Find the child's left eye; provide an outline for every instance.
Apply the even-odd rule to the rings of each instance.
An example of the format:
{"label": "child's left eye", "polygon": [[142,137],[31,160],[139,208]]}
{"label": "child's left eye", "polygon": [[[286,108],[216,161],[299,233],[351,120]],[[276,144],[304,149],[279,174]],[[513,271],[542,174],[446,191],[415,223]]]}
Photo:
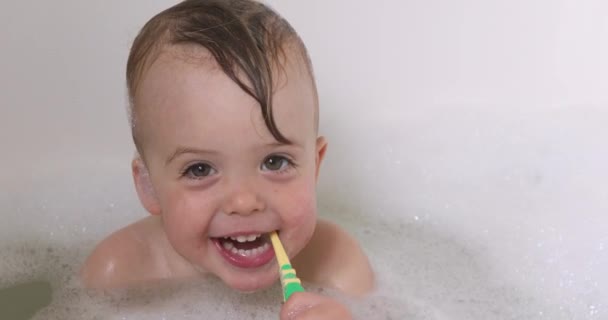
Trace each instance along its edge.
{"label": "child's left eye", "polygon": [[273,171],[279,171],[284,170],[293,165],[293,162],[287,158],[283,156],[276,155],[272,155],[272,156],[267,157],[262,164],[262,170]]}

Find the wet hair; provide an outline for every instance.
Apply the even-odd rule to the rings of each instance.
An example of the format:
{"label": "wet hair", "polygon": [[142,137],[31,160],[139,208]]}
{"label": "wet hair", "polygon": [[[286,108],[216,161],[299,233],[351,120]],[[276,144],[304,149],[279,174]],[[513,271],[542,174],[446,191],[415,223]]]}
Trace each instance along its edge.
{"label": "wet hair", "polygon": [[[159,56],[163,48],[174,45],[191,45],[200,46],[208,50],[223,72],[229,77],[243,90],[259,103],[264,121],[271,134],[279,142],[289,144],[289,140],[280,133],[273,117],[272,99],[273,87],[273,70],[282,69],[281,61],[287,60],[286,53],[298,53],[302,59],[310,76],[317,106],[317,95],[311,63],[305,46],[295,31],[287,21],[266,5],[252,0],[185,0],[159,13],[145,24],[133,42],[128,59],[126,72],[129,101],[129,117],[134,142],[141,156],[141,135],[137,120],[137,108],[135,98],[141,80],[146,70]],[[315,112],[315,128],[318,124],[318,112]]]}

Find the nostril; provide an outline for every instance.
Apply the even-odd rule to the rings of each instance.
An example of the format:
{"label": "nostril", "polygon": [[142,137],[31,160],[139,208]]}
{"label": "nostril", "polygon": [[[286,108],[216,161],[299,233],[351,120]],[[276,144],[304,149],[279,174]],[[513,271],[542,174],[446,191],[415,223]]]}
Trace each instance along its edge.
{"label": "nostril", "polygon": [[259,197],[252,193],[241,193],[232,196],[231,198],[227,199],[226,204],[223,211],[229,215],[239,214],[237,215],[248,215],[262,212],[265,208],[265,204]]}

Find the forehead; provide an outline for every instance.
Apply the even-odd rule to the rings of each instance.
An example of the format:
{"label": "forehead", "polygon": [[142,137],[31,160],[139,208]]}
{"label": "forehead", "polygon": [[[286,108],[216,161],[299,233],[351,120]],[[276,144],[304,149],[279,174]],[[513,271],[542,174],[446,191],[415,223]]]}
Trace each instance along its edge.
{"label": "forehead", "polygon": [[[143,134],[144,146],[157,133],[167,135],[166,129],[180,138],[195,138],[196,133],[188,133],[186,129],[195,129],[201,135],[207,131],[213,131],[218,123],[223,120],[243,118],[243,112],[248,114],[247,122],[240,123],[241,127],[254,126],[261,138],[274,140],[265,125],[261,113],[259,104],[226,75],[209,52],[201,46],[179,46],[166,47],[151,64],[144,74],[134,100],[137,125],[144,127],[139,129]],[[297,56],[286,51],[286,59],[281,63],[282,67],[273,69],[273,117],[280,132],[289,139],[298,139],[301,134],[316,135],[316,97],[311,78],[303,61]]]}

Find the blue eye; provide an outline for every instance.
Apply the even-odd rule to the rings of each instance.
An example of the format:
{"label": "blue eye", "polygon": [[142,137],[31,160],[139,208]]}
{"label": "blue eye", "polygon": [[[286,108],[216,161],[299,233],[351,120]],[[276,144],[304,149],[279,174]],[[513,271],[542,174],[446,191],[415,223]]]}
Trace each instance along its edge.
{"label": "blue eye", "polygon": [[288,167],[293,166],[293,162],[286,158],[287,157],[276,155],[272,155],[274,156],[270,156],[265,159],[262,165],[262,170],[274,171],[278,171],[287,169]]}
{"label": "blue eye", "polygon": [[215,169],[213,169],[210,165],[203,163],[197,163],[195,164],[190,166],[184,171],[183,175],[187,176],[191,178],[196,178],[194,179],[206,177],[215,173]]}

